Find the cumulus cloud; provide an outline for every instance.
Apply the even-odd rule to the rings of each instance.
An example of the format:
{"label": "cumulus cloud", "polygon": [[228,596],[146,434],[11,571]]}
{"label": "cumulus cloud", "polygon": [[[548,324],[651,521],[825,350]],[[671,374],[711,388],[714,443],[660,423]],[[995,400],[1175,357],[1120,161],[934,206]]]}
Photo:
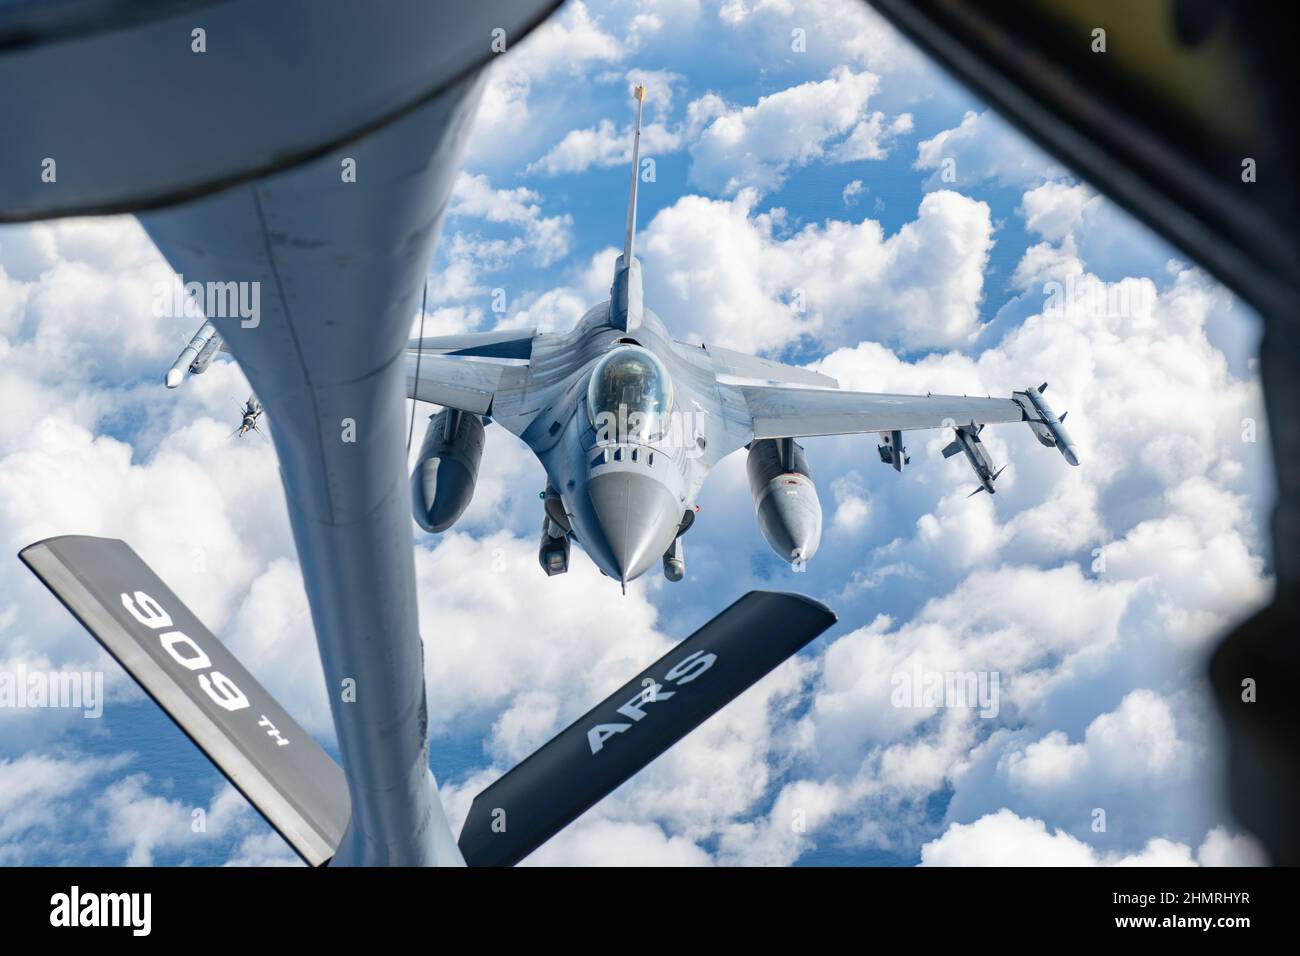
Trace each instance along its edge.
{"label": "cumulus cloud", "polygon": [[[633,133],[631,124],[616,129],[612,121],[604,119],[595,127],[572,130],[542,157],[528,166],[528,171],[552,175],[579,173],[593,166],[630,165]],[[642,125],[640,157],[653,157],[677,151],[682,143],[683,131],[669,127],[660,121]]]}
{"label": "cumulus cloud", "polygon": [[109,757],[87,757],[77,758],[37,753],[28,753],[12,759],[0,758],[0,860],[10,864],[18,864],[39,856],[30,839],[34,834],[54,829],[63,815],[71,812],[70,798],[95,781],[126,766],[131,756],[122,754]]}
{"label": "cumulus cloud", "polygon": [[995,113],[968,111],[958,126],[942,131],[918,144],[916,169],[936,169],[928,183],[933,189],[952,185],[969,187],[983,180],[993,180],[1004,185],[1025,186],[1062,173],[1061,167],[1022,137]]}
{"label": "cumulus cloud", "polygon": [[869,5],[826,0],[724,0],[718,11],[719,19],[735,38],[735,42],[760,51],[764,63],[792,61],[793,46],[800,38],[804,45],[797,56],[819,66],[828,66],[850,63],[891,78],[892,86],[907,98],[928,94],[935,87],[936,73],[923,56]]}
{"label": "cumulus cloud", "polygon": [[[55,414],[37,423],[28,447],[14,451],[0,461],[0,524],[7,540],[25,543],[68,532],[124,538],[154,567],[168,568],[167,581],[212,628],[222,627],[236,600],[258,572],[261,547],[275,540],[276,551],[288,546],[278,535],[288,531],[270,445],[230,445],[228,425],[207,418],[183,429],[146,461],[134,462],[130,445],[63,420]],[[48,605],[25,585],[8,593],[32,595],[16,628],[48,619]],[[227,508],[224,488],[238,487],[248,497],[247,506]],[[12,580],[28,573],[17,563],[0,573]],[[85,637],[71,627],[59,628],[83,646]]]}
{"label": "cumulus cloud", "polygon": [[[1184,268],[1160,287],[1151,281],[1147,296],[1080,298],[1027,318],[994,345],[972,356],[951,352],[908,361],[876,343],[839,350],[817,365],[847,388],[907,392],[999,392],[1050,377],[1057,411],[1067,407],[1083,466],[1072,470],[1018,429],[988,429],[985,439],[996,462],[1013,461],[999,496],[966,499],[971,477],[961,460],[916,469],[911,484],[882,484],[871,513],[898,516],[896,528],[852,574],[861,593],[907,606],[907,594],[926,599],[900,623],[886,616],[833,642],[822,657],[799,753],[808,764],[782,789],[766,819],[729,830],[724,849],[733,860],[789,862],[835,833],[837,841],[905,853],[931,824],[918,795],[952,788],[944,827],[924,850],[927,862],[998,860],[1153,863],[1194,860],[1234,841],[1220,830],[1223,808],[1205,799],[1220,768],[1199,657],[1222,628],[1267,598],[1270,589],[1251,501],[1255,476],[1269,467],[1258,444],[1242,440],[1241,421],[1259,416],[1258,382],[1235,377],[1205,329],[1231,301],[1201,274]],[[891,680],[911,672],[998,676],[999,708],[989,719],[964,706],[896,706]],[[1075,241],[1094,199],[1065,187],[1027,196],[1022,208],[1060,246]],[[847,440],[836,440],[818,459],[833,472],[857,465]],[[914,460],[932,459],[947,437],[911,436]],[[791,835],[788,814],[801,807],[807,812],[807,832]],[[1078,278],[1109,290],[1076,256]],[[1091,830],[1097,809],[1105,812],[1106,830]],[[845,530],[831,522],[823,547]],[[1075,210],[1047,209],[1053,196]],[[993,852],[1003,835],[1013,850]]]}
{"label": "cumulus cloud", "polygon": [[[530,33],[514,48],[491,64],[467,149],[467,159],[471,164],[499,158],[504,145],[516,142],[536,120],[533,114],[531,95],[534,86],[558,75],[577,77],[592,65],[614,63],[625,51],[625,43],[604,28],[600,17],[592,14],[589,6],[581,0],[575,0]],[[644,21],[638,26],[643,35],[651,24]]]}
{"label": "cumulus cloud", "polygon": [[[669,122],[673,84],[682,78],[675,74],[659,72],[660,87],[651,86],[647,101],[658,118],[642,125],[641,156],[658,157],[686,148],[691,156],[690,181],[710,193],[731,196],[743,188],[762,194],[778,188],[795,169],[817,161],[836,163],[885,159],[893,139],[912,130],[912,117],[907,112],[888,119],[882,111],[867,111],[867,102],[878,87],[878,76],[844,67],[834,70],[826,80],[803,83],[760,98],[754,105],[733,106],[711,91],[691,101],[680,121]],[[625,165],[631,161],[632,123],[617,128],[608,118],[593,126],[569,131],[554,147],[528,167],[528,171],[549,175],[579,173],[593,166]],[[629,82],[651,79],[642,71],[632,71]]]}
{"label": "cumulus cloud", "polygon": [[633,867],[708,866],[712,859],[706,851],[683,837],[669,835],[655,825],[605,820],[583,820],[564,834],[563,839],[553,840],[528,859],[527,866],[626,866]]}
{"label": "cumulus cloud", "polygon": [[[1201,682],[1200,659],[1218,631],[1267,596],[1270,585],[1258,517],[1268,503],[1266,436],[1244,441],[1243,421],[1264,423],[1245,316],[1227,293],[1159,247],[1088,187],[1064,179],[990,114],[975,113],[919,145],[916,168],[934,172],[914,217],[889,233],[875,220],[807,222],[802,209],[761,208],[759,198],[805,165],[878,157],[908,133],[908,105],[941,79],[908,89],[909,49],[864,4],[731,0],[717,13],[730,37],[768,55],[778,91],[737,105],[715,94],[688,95],[667,72],[653,81],[647,144],[688,154],[704,196],[681,196],[643,229],[648,302],[678,334],[815,362],[849,389],[996,394],[1049,378],[1055,409],[1066,410],[1084,466],[1072,470],[1019,426],[990,427],[985,438],[996,462],[1011,462],[995,497],[973,497],[966,463],[937,457],[946,435],[909,435],[913,465],[901,476],[864,462],[870,436],[809,442],[828,520],[821,554],[801,584],[839,609],[844,625],[731,704],[537,854],[532,863],[786,864],[819,850],[885,851],[903,863],[1223,864],[1259,861],[1258,847],[1229,828],[1214,794],[1216,740]],[[156,382],[193,324],[151,315],[150,287],[170,274],[133,221],[115,220],[0,228],[0,445],[0,535],[17,546],[48,534],[77,531],[126,537],[310,730],[328,743],[333,730],[271,448],[229,441],[230,416],[248,385],[228,361],[168,394]],[[687,542],[691,581],[639,580],[624,597],[577,552],[569,575],[547,579],[535,563],[541,467],[511,436],[491,428],[478,492],[460,527],[438,538],[417,537],[416,563],[435,761],[454,828],[476,792],[716,611],[719,594],[788,582],[761,563],[739,455],[711,477],[705,511]],[[493,67],[471,162],[498,165],[459,180],[427,335],[481,326],[485,314],[471,303],[492,275],[523,264],[560,267],[576,244],[568,216],[502,170],[541,155],[560,172],[627,161],[624,123],[587,121],[567,148],[541,113],[564,114],[564,97],[535,95],[603,75],[611,85],[635,78],[623,56],[671,35],[668,25],[713,15],[688,0],[663,0],[608,23],[578,2]],[[287,863],[295,860],[228,788],[185,799],[122,753],[64,753],[69,720],[7,713],[0,767],[0,860],[41,862],[98,850],[114,862]],[[130,684],[16,562],[0,567],[0,635],[9,661],[108,667],[113,701],[130,697]],[[556,330],[607,295],[615,249],[585,250],[550,291],[520,295],[507,322]],[[941,701],[897,701],[897,676],[920,673],[998,675],[995,713]],[[1010,276],[1011,303],[985,302],[995,220],[1019,215],[1030,239]],[[994,209],[959,192],[982,182],[1018,189],[1020,207]],[[208,811],[210,840],[195,837],[190,802]],[[793,29],[806,30],[806,60],[789,56]],[[441,751],[476,754],[444,773]],[[868,190],[835,182],[846,207]],[[955,158],[957,181],[942,180],[942,159]],[[1051,302],[1048,285],[1074,291]]]}
{"label": "cumulus cloud", "polygon": [[[568,254],[572,241],[572,217],[568,214],[549,216],[543,215],[539,193],[524,187],[506,189],[494,188],[486,175],[462,172],[455,183],[447,218],[453,228],[440,246],[439,256],[443,263],[430,287],[430,298],[435,303],[458,302],[487,292],[481,281],[487,274],[501,272],[525,252],[533,265],[548,267]],[[511,234],[504,236],[484,236],[470,225],[476,222],[509,229]]]}
{"label": "cumulus cloud", "polygon": [[694,139],[705,122],[713,115],[708,107],[717,97],[707,95],[689,104],[685,119],[679,123],[671,122],[675,92],[685,83],[685,77],[673,71],[636,68],[626,71],[613,71],[596,78],[603,83],[617,83],[626,86],[627,97],[614,97],[614,103],[627,110],[628,120],[617,128],[611,119],[603,119],[595,126],[569,130],[560,141],[527,167],[526,171],[549,175],[580,173],[593,166],[605,167],[630,164],[633,133],[632,118],[636,109],[630,93],[636,85],[646,86],[640,153],[641,158],[658,157],[675,152]]}
{"label": "cumulus cloud", "polygon": [[807,336],[827,345],[866,338],[894,340],[909,348],[964,345],[978,332],[984,268],[993,239],[988,205],[953,192],[935,192],[923,197],[916,218],[888,237],[875,219],[855,223],[832,220],[791,231],[784,210],[756,211],[756,194],[746,191],[729,201],[687,195],[658,214],[645,230],[640,250],[647,278],[647,301],[678,330],[705,341],[725,341],[730,347],[748,351],[779,351]]}
{"label": "cumulus cloud", "polygon": [[[478,538],[450,531],[417,552],[417,579],[420,585],[422,631],[431,648],[425,659],[430,688],[429,723],[436,734],[456,722],[477,718],[487,725],[512,706],[516,697],[541,687],[565,688],[563,708],[554,709],[554,721],[574,718],[668,649],[670,643],[655,628],[656,610],[645,598],[643,581],[630,584],[626,600],[611,600],[618,592],[582,554],[575,554],[569,573],[549,579],[537,565],[537,543],[501,531]],[[595,606],[601,607],[600,627],[589,626]],[[518,716],[500,725],[508,737]],[[532,709],[536,703],[526,695],[519,706]],[[543,605],[554,609],[541,617],[536,609]]]}
{"label": "cumulus cloud", "polygon": [[911,129],[911,115],[904,114],[888,121],[882,112],[866,113],[867,103],[879,86],[878,75],[841,66],[823,81],[804,83],[761,98],[752,106],[728,108],[706,126],[691,149],[691,181],[714,194],[733,195],[745,188],[765,193],[780,187],[792,170],[821,159],[832,163],[884,157],[890,139]]}
{"label": "cumulus cloud", "polygon": [[1021,818],[1010,810],[1004,809],[969,824],[954,824],[939,838],[926,844],[922,850],[922,866],[1141,866],[1145,867],[1262,865],[1263,861],[1254,841],[1219,828],[1211,832],[1199,849],[1160,838],[1153,838],[1139,851],[1127,854],[1107,854],[1066,833],[1050,830],[1042,820]]}
{"label": "cumulus cloud", "polygon": [[[440,242],[428,289],[428,301],[423,319],[423,334],[428,337],[472,330],[482,325],[490,298],[506,287],[509,269],[525,266],[548,267],[567,257],[573,242],[571,214],[544,215],[541,195],[527,187],[495,188],[486,175],[463,172],[457,178],[448,210],[446,233]],[[412,337],[422,332],[419,314],[412,322]]]}
{"label": "cumulus cloud", "polygon": [[1139,689],[1126,695],[1116,710],[1099,716],[1088,727],[1082,741],[1072,744],[1065,733],[1054,730],[1041,739],[1005,753],[1002,759],[1002,767],[1010,785],[1016,789],[1057,792],[1105,781],[1120,781],[1142,787],[1152,779],[1162,778],[1186,763],[1183,752],[1187,745],[1179,736],[1172,708],[1169,702],[1151,690]]}
{"label": "cumulus cloud", "polygon": [[233,867],[252,866],[262,867],[271,866],[284,867],[305,865],[301,859],[291,851],[278,833],[269,832],[246,836],[224,865]]}
{"label": "cumulus cloud", "polygon": [[853,535],[862,530],[870,519],[871,511],[870,495],[862,476],[855,470],[836,479],[831,485],[831,490],[835,504],[831,525],[837,533]]}
{"label": "cumulus cloud", "polygon": [[[147,773],[136,771],[114,780],[113,775],[130,768],[136,757],[128,752],[103,757],[77,753],[43,754],[28,753],[12,759],[0,758],[0,862],[13,866],[49,860],[49,846],[73,855],[57,862],[74,863],[97,858],[106,852],[112,865],[149,866],[161,861],[182,862],[200,857],[214,847],[244,843],[246,853],[260,845],[259,862],[282,861],[288,849],[232,787],[222,781],[208,799],[196,805],[165,795],[166,781],[159,787]],[[62,832],[73,820],[77,836],[69,841]]]}

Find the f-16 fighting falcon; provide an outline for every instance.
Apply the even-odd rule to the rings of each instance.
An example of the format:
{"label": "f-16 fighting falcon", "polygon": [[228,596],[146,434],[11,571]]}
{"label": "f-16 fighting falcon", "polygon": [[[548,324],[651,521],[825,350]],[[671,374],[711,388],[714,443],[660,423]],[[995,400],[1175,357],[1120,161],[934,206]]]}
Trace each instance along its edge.
{"label": "f-16 fighting falcon", "polygon": [[1041,395],[1047,384],[1015,392],[1008,398],[844,392],[830,376],[710,345],[690,345],[673,339],[658,316],[644,303],[641,266],[635,255],[638,161],[644,87],[638,86],[630,191],[623,249],[615,265],[610,299],[590,309],[570,332],[558,334],[508,330],[420,339],[409,344],[407,360],[408,396],[444,406],[430,421],[411,480],[414,516],[425,531],[442,532],[455,522],[471,500],[483,447],[484,422],[495,421],[523,440],[543,464],[548,475],[538,561],[549,576],[568,570],[571,543],[577,541],[603,573],[625,585],[661,561],[666,578],[678,582],[684,575],[683,537],[695,519],[697,494],[713,466],[739,448],[748,448],[747,473],[760,529],[771,548],[798,572],[817,553],[822,531],[822,511],[801,437],[880,432],[880,459],[900,472],[909,459],[901,437],[906,430],[952,427],[957,437],[943,455],[964,451],[980,483],[978,490],[994,491],[995,473],[978,435],[986,423],[1027,422],[1041,443],[1058,449],[1072,466],[1079,463],[1063,425]]}

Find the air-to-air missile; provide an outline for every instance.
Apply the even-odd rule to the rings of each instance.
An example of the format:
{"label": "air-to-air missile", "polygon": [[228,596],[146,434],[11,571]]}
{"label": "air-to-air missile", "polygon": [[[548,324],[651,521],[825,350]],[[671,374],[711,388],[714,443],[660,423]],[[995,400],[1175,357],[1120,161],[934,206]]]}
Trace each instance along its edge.
{"label": "air-to-air missile", "polygon": [[206,321],[195,334],[166,373],[165,383],[168,388],[177,388],[187,374],[200,374],[207,369],[221,343],[221,339],[211,321]]}
{"label": "air-to-air missile", "polygon": [[995,471],[979,436],[984,426],[973,423],[955,427],[955,440],[943,449],[942,454],[946,459],[960,452],[964,452],[981,485],[970,494],[973,495],[981,491],[986,491],[990,494],[995,493],[994,482],[1006,466]]}
{"label": "air-to-air missile", "polygon": [[1067,412],[1057,417],[1041,394],[1048,388],[1048,383],[1044,382],[1037,388],[1030,387],[1021,392],[1012,392],[1012,398],[1020,404],[1025,413],[1027,422],[1041,444],[1045,446],[1057,448],[1068,463],[1073,466],[1078,466],[1079,462],[1069,437],[1063,425]]}

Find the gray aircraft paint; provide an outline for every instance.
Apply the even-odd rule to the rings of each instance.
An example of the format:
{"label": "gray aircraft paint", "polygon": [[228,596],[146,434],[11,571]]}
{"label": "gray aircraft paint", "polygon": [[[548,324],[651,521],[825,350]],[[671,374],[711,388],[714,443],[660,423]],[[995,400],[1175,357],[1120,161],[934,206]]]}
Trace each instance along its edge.
{"label": "gray aircraft paint", "polygon": [[1064,413],[1058,418],[1042,394],[1048,388],[1048,383],[1044,382],[1038,388],[1030,387],[1021,392],[1013,392],[1013,398],[1022,406],[1031,429],[1040,443],[1047,447],[1057,448],[1070,465],[1078,465],[1078,459],[1071,440],[1063,424],[1065,418],[1068,413]]}
{"label": "gray aircraft paint", "polygon": [[174,388],[180,385],[187,374],[202,374],[207,368],[216,350],[222,344],[211,321],[205,321],[165,374],[165,385],[169,388]]}
{"label": "gray aircraft paint", "polygon": [[796,570],[803,570],[819,549],[822,527],[822,510],[803,448],[791,439],[763,439],[752,442],[747,456],[746,469],[760,530],[770,547]]}
{"label": "gray aircraft paint", "polygon": [[144,562],[121,540],[66,535],[28,545],[19,556],[197,745],[310,866],[329,861],[346,828],[350,814],[347,786],[342,771],[307,732],[289,715]]}
{"label": "gray aircraft paint", "polygon": [[438,533],[450,528],[459,518],[470,502],[476,482],[484,444],[484,426],[477,415],[452,409],[446,409],[430,417],[411,478],[412,510],[418,524],[427,532]]}
{"label": "gray aircraft paint", "polygon": [[[87,0],[77,3],[0,3],[0,118],[6,148],[0,151],[0,222],[153,209],[203,196],[301,165],[359,141],[471,77],[498,54],[490,46],[497,28],[511,50],[559,4],[553,0],[385,0],[381,17],[371,5],[346,0]],[[44,157],[57,158],[58,184],[44,182],[38,174]],[[204,28],[206,53],[193,52],[192,29]],[[68,90],[93,90],[94,96],[68,96]],[[428,157],[410,155],[412,170]],[[367,168],[359,166],[358,183],[366,181]]]}
{"label": "gray aircraft paint", "polygon": [[[801,571],[821,543],[822,511],[802,450],[790,440],[798,437],[881,432],[887,437],[882,460],[901,472],[904,461],[903,430],[951,427],[957,421],[1001,422],[1030,421],[1036,433],[1050,426],[1035,424],[1045,416],[1035,389],[1009,398],[845,392],[830,376],[721,348],[675,341],[644,299],[641,268],[635,256],[636,160],[641,110],[639,88],[625,247],[615,264],[609,300],[590,309],[570,331],[554,333],[507,329],[411,341],[405,354],[408,397],[487,417],[524,441],[546,469],[548,503],[558,498],[564,514],[546,518],[538,556],[548,575],[562,571],[556,537],[569,533],[601,570],[624,586],[660,561],[669,580],[681,580],[686,567],[682,537],[705,479],[721,458],[750,445],[750,485],[760,529],[775,553]],[[619,349],[645,350],[654,356],[671,385],[673,427],[657,435],[605,434],[587,398],[602,359]],[[797,463],[774,464],[771,448],[796,449]],[[975,438],[972,463],[988,462]],[[982,486],[992,491],[992,471],[981,475]],[[1060,450],[1076,465],[1067,442]],[[426,503],[416,500],[417,521]],[[416,471],[427,468],[423,454]]]}
{"label": "gray aircraft paint", "polygon": [[904,444],[901,430],[880,432],[881,443],[876,447],[883,463],[890,465],[896,472],[902,472],[904,466],[911,462]]}
{"label": "gray aircraft paint", "polygon": [[[349,789],[352,816],[334,863],[461,863],[428,769],[422,652],[417,620],[405,447],[403,348],[481,86],[480,71],[493,57],[492,30],[501,29],[513,48],[556,4],[542,0],[393,0],[382,15],[345,0],[290,0],[272,5],[234,0],[224,3],[132,4],[132,15],[95,23],[94,5],[63,4],[37,14],[25,4],[0,13],[0,124],[14,148],[0,151],[0,219],[11,221],[75,214],[149,210],[140,220],[175,271],[191,282],[259,282],[261,315],[253,328],[228,318],[208,317],[248,377],[270,419]],[[191,51],[191,27],[201,10],[208,52]],[[30,174],[46,156],[58,157],[57,183]],[[341,180],[343,160],[355,160],[356,182]],[[94,97],[67,97],[68,88],[94,88]],[[27,39],[15,47],[2,42],[10,34]],[[344,700],[344,686],[355,688],[355,703]]]}
{"label": "gray aircraft paint", "polygon": [[995,494],[995,481],[1002,469],[995,471],[979,435],[983,426],[972,421],[969,425],[955,427],[955,440],[943,449],[942,454],[946,458],[963,452],[981,485],[972,494],[984,491],[990,494]]}
{"label": "gray aircraft paint", "polygon": [[459,855],[428,777],[423,656],[418,635],[405,460],[406,423],[400,355],[479,89],[474,79],[346,149],[366,175],[347,185],[339,183],[340,153],[185,206],[140,216],[146,230],[176,271],[201,282],[218,278],[262,283],[262,318],[252,329],[232,319],[213,319],[271,419],[293,533],[301,561],[353,809],[352,823],[336,854],[335,863],[454,863]]}

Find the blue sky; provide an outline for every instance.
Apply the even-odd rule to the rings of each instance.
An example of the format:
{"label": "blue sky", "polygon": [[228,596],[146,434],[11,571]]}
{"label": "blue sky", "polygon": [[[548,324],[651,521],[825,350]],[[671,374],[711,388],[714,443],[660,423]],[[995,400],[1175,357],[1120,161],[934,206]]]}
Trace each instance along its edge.
{"label": "blue sky", "polygon": [[[827,520],[821,550],[806,574],[794,576],[757,533],[740,455],[723,462],[705,486],[681,584],[646,575],[623,596],[579,554],[569,575],[547,580],[535,563],[542,469],[510,435],[491,427],[475,502],[450,534],[415,538],[430,692],[432,759],[455,828],[478,790],[734,598],[754,587],[804,590],[836,608],[840,624],[539,852],[534,862],[692,864],[1218,863],[1259,860],[1259,849],[1233,826],[1219,798],[1216,733],[1200,665],[1218,631],[1265,600],[1271,587],[1264,524],[1273,491],[1254,355],[1259,323],[1228,292],[1001,122],[862,6],[840,1],[569,3],[553,21],[494,64],[431,276],[426,334],[504,325],[562,329],[606,295],[625,214],[632,83],[649,84],[643,149],[656,173],[641,189],[639,246],[648,302],[674,334],[814,366],[863,391],[1002,393],[1046,380],[1057,412],[1067,409],[1083,466],[1073,470],[1020,427],[989,428],[985,438],[996,462],[1011,462],[995,497],[976,495],[965,463],[938,455],[946,436],[913,436],[911,467],[900,476],[878,463],[872,436],[805,441]],[[248,386],[228,361],[168,394],[160,380],[194,323],[150,316],[151,287],[169,272],[131,218],[0,228],[0,482],[0,533],[11,549],[55,533],[109,534],[127,539],[328,747],[333,733],[270,443],[227,440]],[[0,567],[0,669],[102,669],[110,699],[100,720],[61,710],[0,709],[0,863],[292,863],[290,852],[28,574],[13,560]],[[895,679],[912,672],[998,675],[997,716],[954,706],[894,706]],[[1054,287],[1073,293],[1063,309],[1051,305]]]}

